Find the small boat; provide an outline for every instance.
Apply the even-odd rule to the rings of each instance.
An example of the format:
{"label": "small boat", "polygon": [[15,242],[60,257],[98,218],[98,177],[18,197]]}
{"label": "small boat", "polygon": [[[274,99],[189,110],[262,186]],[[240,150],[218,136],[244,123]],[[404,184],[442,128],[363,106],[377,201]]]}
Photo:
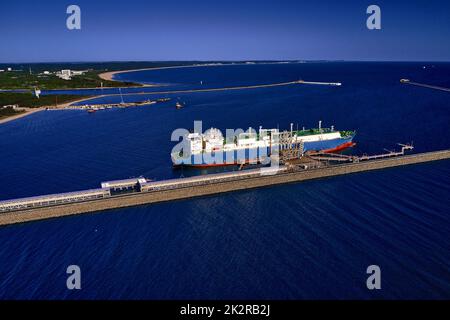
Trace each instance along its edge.
{"label": "small boat", "polygon": [[158,101],[148,99],[148,100],[142,102],[143,105],[147,105],[156,104],[157,102]]}
{"label": "small boat", "polygon": [[176,109],[180,109],[184,107],[184,105],[179,102],[177,102],[175,106],[176,106]]}
{"label": "small boat", "polygon": [[94,113],[98,110],[93,109],[89,109],[88,112],[89,113]]}

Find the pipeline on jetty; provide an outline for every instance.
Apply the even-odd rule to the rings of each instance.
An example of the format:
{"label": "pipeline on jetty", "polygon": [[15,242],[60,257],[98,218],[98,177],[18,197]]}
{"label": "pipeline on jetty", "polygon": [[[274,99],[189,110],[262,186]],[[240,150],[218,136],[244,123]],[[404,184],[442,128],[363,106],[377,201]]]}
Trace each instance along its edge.
{"label": "pipeline on jetty", "polygon": [[[161,98],[156,100],[152,100],[148,99],[143,101],[124,103],[126,102],[115,103],[93,104],[78,105],[74,106],[68,106],[64,108],[66,109],[81,110],[96,110],[94,111],[100,110],[116,108],[127,108],[132,107],[147,106],[159,103],[171,101],[171,98]],[[50,108],[46,110],[54,110]]]}
{"label": "pipeline on jetty", "polygon": [[48,206],[35,208],[27,206],[27,202],[34,199],[30,198],[2,201],[0,205],[3,209],[3,213],[0,213],[0,225],[6,225],[65,216],[140,205],[217,194],[234,191],[302,181],[360,172],[440,160],[450,159],[450,149],[440,151],[392,157],[333,165],[325,164],[321,166],[299,166],[294,170],[287,166],[283,166],[279,168],[266,168],[266,170],[277,170],[275,171],[262,173],[261,169],[247,170],[242,171],[160,181],[149,181],[144,178],[131,179],[106,182],[102,184],[102,188],[65,194],[53,195],[33,198],[48,202]]}
{"label": "pipeline on jetty", "polygon": [[[196,89],[180,90],[166,91],[150,92],[126,93],[121,95],[133,95],[146,94],[144,95],[150,94],[154,95],[169,94],[181,94],[186,93],[207,92],[224,91],[253,89],[286,86],[297,84],[325,85],[330,86],[339,86],[343,85],[339,82],[314,82],[299,80],[294,81],[280,83],[264,84],[259,85],[239,86],[232,87],[214,88]],[[111,94],[107,96],[116,96],[121,94]]]}
{"label": "pipeline on jetty", "polygon": [[417,86],[433,89],[443,91],[450,92],[450,88],[441,87],[432,85],[424,84],[411,81],[408,79],[401,79],[400,82],[404,84],[414,85]]}
{"label": "pipeline on jetty", "polygon": [[[315,82],[300,80],[278,83],[243,86],[230,87],[216,88],[195,89],[179,90],[154,91],[146,92],[122,93],[106,94],[88,98],[77,102],[79,103],[83,101],[88,101],[88,100],[114,96],[142,95],[157,95],[180,94],[191,93],[212,92],[225,91],[254,89],[275,87],[286,86],[298,84],[315,85],[336,86],[340,86],[343,84],[339,82]],[[78,106],[72,105],[69,107],[76,107]]]}

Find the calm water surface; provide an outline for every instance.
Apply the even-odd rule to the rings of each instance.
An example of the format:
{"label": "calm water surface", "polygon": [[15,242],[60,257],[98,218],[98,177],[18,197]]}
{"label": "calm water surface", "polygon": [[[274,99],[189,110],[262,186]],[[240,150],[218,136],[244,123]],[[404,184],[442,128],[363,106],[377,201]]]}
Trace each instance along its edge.
{"label": "calm water surface", "polygon": [[[383,299],[450,298],[450,161],[431,163],[196,199],[132,208],[4,227],[0,228],[0,298],[64,298],[189,299],[230,298],[299,299],[332,298]],[[37,113],[19,120],[0,125],[0,199],[5,199],[98,187],[101,181],[139,176],[160,179],[203,173],[196,171],[173,171],[169,154],[175,142],[169,140],[175,128],[192,128],[194,120],[203,120],[203,128],[289,127],[289,123],[312,128],[321,119],[324,125],[357,130],[357,146],[352,152],[357,154],[383,152],[383,148],[394,149],[397,142],[414,142],[416,152],[449,149],[450,93],[399,84],[400,77],[450,88],[450,63],[333,63],[279,64],[190,68],[147,71],[117,75],[119,80],[166,84],[168,90],[223,87],[272,83],[296,80],[343,82],[342,87],[300,85],[239,91],[181,94],[124,96],[125,102],[165,96],[173,98],[172,102],[137,108],[105,110],[91,115],[84,111],[50,111]],[[65,288],[66,266],[78,264],[82,271],[82,291],[70,291]],[[366,290],[366,267],[372,264],[380,265],[382,272],[382,291]],[[120,96],[93,100],[99,102],[119,102]],[[173,103],[177,100],[187,103],[184,109],[176,110]]]}

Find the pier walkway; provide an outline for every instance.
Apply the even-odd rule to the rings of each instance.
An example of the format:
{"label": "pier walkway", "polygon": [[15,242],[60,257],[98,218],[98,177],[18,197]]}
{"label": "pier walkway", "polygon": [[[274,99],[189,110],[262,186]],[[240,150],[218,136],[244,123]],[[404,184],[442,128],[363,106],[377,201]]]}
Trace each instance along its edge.
{"label": "pier walkway", "polygon": [[293,183],[308,180],[380,169],[421,163],[432,161],[450,159],[450,150],[439,151],[375,160],[371,160],[354,163],[334,165],[311,169],[290,171],[283,167],[278,174],[270,175],[248,175],[240,178],[241,172],[235,173],[236,177],[217,179],[212,175],[204,176],[194,183],[182,184],[187,178],[162,181],[161,185],[171,185],[171,188],[155,188],[150,192],[140,192],[74,203],[25,210],[0,213],[0,225],[6,225],[65,216],[134,206],[189,198],[216,194],[247,189],[265,187],[280,184]]}
{"label": "pier walkway", "polygon": [[450,92],[450,88],[441,87],[432,85],[424,84],[411,81],[407,79],[400,79],[401,83],[406,84],[423,87],[427,88],[432,89],[443,91]]}
{"label": "pier walkway", "polygon": [[[155,95],[183,94],[190,93],[218,92],[223,91],[244,90],[277,87],[295,85],[313,85],[336,86],[341,86],[341,83],[322,82],[314,82],[299,80],[294,81],[256,85],[230,87],[214,88],[197,89],[177,90],[153,91],[145,92],[121,93],[108,94],[100,95],[94,97],[90,97],[76,102],[85,102],[94,99],[118,96]],[[72,104],[71,107],[75,107]]]}
{"label": "pier walkway", "polygon": [[340,86],[340,83],[317,82],[313,82],[298,80],[294,81],[280,83],[264,84],[259,85],[239,86],[232,87],[212,88],[199,89],[177,90],[168,90],[164,91],[144,92],[130,93],[114,94],[109,94],[104,96],[116,96],[137,95],[152,95],[175,94],[193,93],[202,92],[213,92],[222,91],[243,90],[275,87],[286,86],[298,84],[336,86]]}

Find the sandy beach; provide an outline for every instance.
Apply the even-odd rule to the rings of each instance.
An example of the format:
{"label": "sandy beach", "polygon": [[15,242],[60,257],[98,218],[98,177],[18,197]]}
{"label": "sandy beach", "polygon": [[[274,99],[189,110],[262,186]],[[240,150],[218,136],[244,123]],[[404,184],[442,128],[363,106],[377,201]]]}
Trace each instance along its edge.
{"label": "sandy beach", "polygon": [[[247,65],[249,64],[244,62],[242,63],[207,63],[203,64],[183,65],[174,66],[160,67],[154,67],[135,69],[124,70],[105,72],[98,75],[101,79],[113,81],[119,81],[113,78],[117,74],[133,72],[152,70],[174,69],[177,68],[184,68],[207,67],[224,66],[231,65]],[[281,62],[263,62],[257,64],[278,64]]]}
{"label": "sandy beach", "polygon": [[2,124],[22,118],[30,115],[34,113],[49,109],[55,110],[64,109],[74,103],[81,102],[87,100],[93,99],[102,96],[88,96],[90,97],[86,97],[76,100],[70,101],[60,104],[56,107],[54,105],[50,106],[45,106],[37,108],[22,108],[20,109],[25,111],[25,112],[9,117],[1,119],[0,120],[0,124]]}
{"label": "sandy beach", "polygon": [[46,109],[42,107],[38,108],[24,108],[22,109],[26,111],[25,112],[9,117],[1,119],[0,120],[0,124],[6,123],[11,121],[25,117],[37,112],[39,112]]}
{"label": "sandy beach", "polygon": [[113,81],[119,81],[114,79],[114,76],[117,74],[133,72],[152,70],[161,70],[166,69],[185,68],[201,67],[214,66],[220,66],[225,64],[200,64],[198,65],[182,65],[178,66],[158,67],[145,68],[137,69],[123,70],[106,72],[98,75],[101,79]]}

